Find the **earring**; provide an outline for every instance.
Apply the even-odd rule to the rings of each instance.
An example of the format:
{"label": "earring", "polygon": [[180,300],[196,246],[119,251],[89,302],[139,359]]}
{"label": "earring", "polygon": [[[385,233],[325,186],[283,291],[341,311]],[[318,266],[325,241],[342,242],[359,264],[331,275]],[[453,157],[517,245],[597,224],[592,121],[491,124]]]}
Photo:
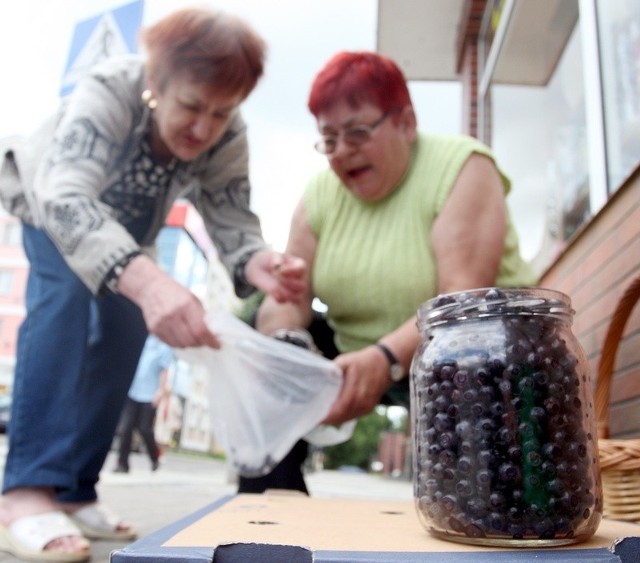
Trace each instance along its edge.
{"label": "earring", "polygon": [[155,109],[157,106],[157,100],[153,97],[153,93],[149,89],[145,89],[147,90],[144,90],[141,96],[143,102],[151,109]]}

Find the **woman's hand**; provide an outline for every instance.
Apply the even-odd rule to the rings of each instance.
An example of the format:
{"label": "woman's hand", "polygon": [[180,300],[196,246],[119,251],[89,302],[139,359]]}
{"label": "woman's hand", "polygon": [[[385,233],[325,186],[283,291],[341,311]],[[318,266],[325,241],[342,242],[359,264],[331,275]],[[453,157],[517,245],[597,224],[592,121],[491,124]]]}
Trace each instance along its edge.
{"label": "woman's hand", "polygon": [[220,341],[208,328],[205,322],[205,312],[203,304],[192,292],[174,280],[157,266],[148,256],[140,255],[129,263],[118,280],[118,292],[131,300],[141,308],[149,332],[153,334],[170,346],[178,348],[205,346],[220,348]]}
{"label": "woman's hand", "polygon": [[342,354],[336,357],[334,361],[343,371],[343,384],[339,396],[322,423],[338,425],[348,420],[370,413],[378,405],[382,396],[391,385],[388,363],[385,356],[377,347],[369,346],[358,351]]}
{"label": "woman's hand", "polygon": [[305,278],[307,267],[306,263],[303,259],[290,255],[268,250],[261,250],[254,253],[245,266],[245,277],[252,285],[270,295],[279,303],[289,302],[298,303],[305,289]]}

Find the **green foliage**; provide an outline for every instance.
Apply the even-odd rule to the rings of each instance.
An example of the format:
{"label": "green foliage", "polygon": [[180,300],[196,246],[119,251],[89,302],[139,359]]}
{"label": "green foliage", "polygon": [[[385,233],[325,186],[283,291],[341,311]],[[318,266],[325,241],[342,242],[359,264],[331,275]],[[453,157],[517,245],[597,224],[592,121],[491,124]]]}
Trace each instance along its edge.
{"label": "green foliage", "polygon": [[325,454],[324,467],[328,469],[337,469],[343,465],[356,466],[368,471],[370,462],[376,456],[381,431],[391,428],[391,422],[387,417],[384,407],[380,407],[359,419],[351,439],[341,444],[325,448]]}

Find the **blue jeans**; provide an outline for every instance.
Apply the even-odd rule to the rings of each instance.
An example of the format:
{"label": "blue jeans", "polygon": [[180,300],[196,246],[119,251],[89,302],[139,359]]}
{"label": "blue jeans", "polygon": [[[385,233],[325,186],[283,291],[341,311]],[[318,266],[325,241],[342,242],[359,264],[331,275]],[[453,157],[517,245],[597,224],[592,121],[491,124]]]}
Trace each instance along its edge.
{"label": "blue jeans", "polygon": [[30,265],[26,296],[26,316],[19,330],[7,459],[5,467],[3,493],[15,488],[34,487],[54,488],[60,502],[84,502],[98,499],[95,486],[112,441],[119,417],[147,335],[147,329],[140,309],[125,297],[114,295],[95,298],[68,266],[55,246],[42,230],[24,224],[23,243]]}

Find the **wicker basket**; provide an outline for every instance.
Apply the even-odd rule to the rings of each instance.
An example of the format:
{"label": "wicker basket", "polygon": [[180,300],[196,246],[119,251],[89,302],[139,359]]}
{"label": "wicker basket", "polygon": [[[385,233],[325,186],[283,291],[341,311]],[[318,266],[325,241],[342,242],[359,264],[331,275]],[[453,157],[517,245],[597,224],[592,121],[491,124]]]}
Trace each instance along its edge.
{"label": "wicker basket", "polygon": [[640,276],[630,284],[620,300],[612,317],[605,339],[598,369],[598,377],[595,393],[595,409],[598,431],[598,441],[603,491],[603,516],[610,519],[640,522],[640,439],[609,439],[608,413],[612,375],[619,343],[624,331],[626,323],[636,303],[640,297]]}

